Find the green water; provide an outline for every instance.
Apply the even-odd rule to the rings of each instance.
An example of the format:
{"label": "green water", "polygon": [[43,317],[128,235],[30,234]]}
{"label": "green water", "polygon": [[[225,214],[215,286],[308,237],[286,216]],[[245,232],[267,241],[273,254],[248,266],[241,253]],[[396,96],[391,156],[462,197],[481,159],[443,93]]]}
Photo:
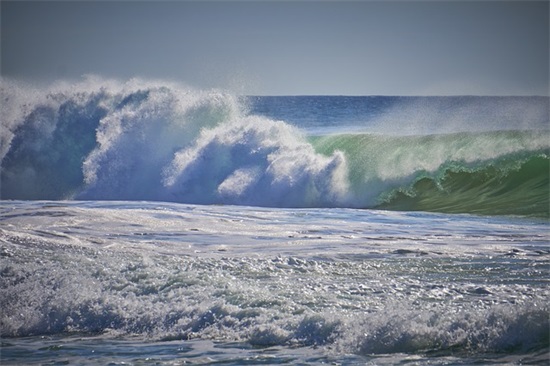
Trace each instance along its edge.
{"label": "green water", "polygon": [[495,215],[512,215],[550,217],[549,185],[550,169],[549,131],[499,131],[495,132],[418,136],[384,136],[364,134],[311,137],[316,150],[324,154],[330,154],[337,150],[344,152],[348,163],[350,188],[353,199],[358,207],[372,207],[395,210],[430,211],[452,213],[469,213]]}

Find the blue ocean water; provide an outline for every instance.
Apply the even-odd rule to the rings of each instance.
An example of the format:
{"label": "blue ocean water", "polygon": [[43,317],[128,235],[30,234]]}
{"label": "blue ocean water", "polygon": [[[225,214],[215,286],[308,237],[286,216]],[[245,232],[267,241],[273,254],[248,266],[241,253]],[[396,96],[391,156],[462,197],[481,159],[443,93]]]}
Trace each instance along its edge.
{"label": "blue ocean water", "polygon": [[58,83],[42,90],[3,79],[0,142],[1,171],[0,234],[0,360],[2,364],[327,364],[547,364],[549,360],[550,233],[549,228],[549,97],[358,97],[330,96],[244,97],[213,90],[194,90],[177,84],[133,80],[126,82],[90,78],[78,83]]}

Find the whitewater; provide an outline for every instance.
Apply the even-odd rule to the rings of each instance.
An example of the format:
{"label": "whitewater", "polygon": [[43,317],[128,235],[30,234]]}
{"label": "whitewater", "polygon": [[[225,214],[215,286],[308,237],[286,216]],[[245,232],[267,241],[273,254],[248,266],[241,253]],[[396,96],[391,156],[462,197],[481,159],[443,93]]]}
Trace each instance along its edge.
{"label": "whitewater", "polygon": [[219,90],[198,90],[172,82],[135,79],[123,82],[91,76],[77,82],[61,81],[43,88],[3,79],[1,84],[0,175],[0,360],[2,364],[283,364],[547,364],[549,360],[550,190],[550,101],[548,97],[239,96]]}

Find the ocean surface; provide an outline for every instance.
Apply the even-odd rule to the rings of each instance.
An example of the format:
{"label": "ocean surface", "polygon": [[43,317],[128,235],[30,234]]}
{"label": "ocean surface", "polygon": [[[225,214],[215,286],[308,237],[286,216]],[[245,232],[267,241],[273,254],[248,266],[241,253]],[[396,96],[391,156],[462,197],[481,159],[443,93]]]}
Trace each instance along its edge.
{"label": "ocean surface", "polygon": [[90,77],[78,82],[59,82],[45,88],[2,79],[0,141],[0,365],[175,365],[192,364],[247,365],[275,364],[394,365],[548,364],[550,360],[550,101],[548,97],[239,96],[216,90],[196,90],[176,83],[140,80],[120,81]]}

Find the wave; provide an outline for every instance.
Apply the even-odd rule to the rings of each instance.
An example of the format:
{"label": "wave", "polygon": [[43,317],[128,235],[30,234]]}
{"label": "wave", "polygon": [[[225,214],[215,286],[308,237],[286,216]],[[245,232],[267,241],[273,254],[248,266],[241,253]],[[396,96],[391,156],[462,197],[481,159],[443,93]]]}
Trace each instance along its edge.
{"label": "wave", "polygon": [[204,204],[235,204],[280,207],[351,207],[548,216],[548,165],[550,142],[549,130],[471,132],[416,136],[398,136],[366,134],[314,137],[306,135],[305,131],[286,122],[247,112],[250,108],[236,96],[218,91],[198,91],[173,83],[132,80],[125,83],[89,77],[78,83],[58,83],[46,89],[39,89],[3,80],[1,93],[4,104],[0,134],[1,182],[1,199],[157,200]]}

